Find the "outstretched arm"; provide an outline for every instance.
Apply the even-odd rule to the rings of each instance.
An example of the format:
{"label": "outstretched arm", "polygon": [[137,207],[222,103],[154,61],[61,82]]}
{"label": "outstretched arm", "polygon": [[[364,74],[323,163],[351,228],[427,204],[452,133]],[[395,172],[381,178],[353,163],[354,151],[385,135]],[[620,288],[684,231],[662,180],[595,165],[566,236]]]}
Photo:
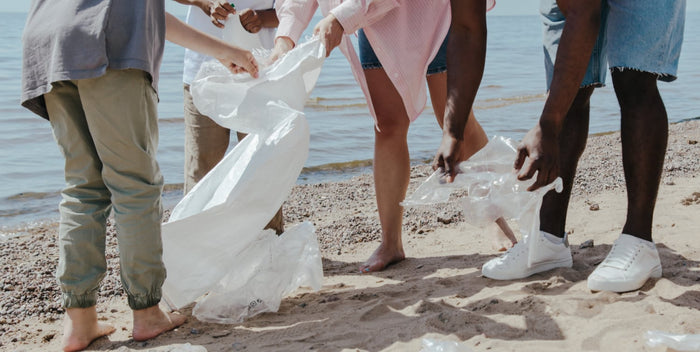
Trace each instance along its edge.
{"label": "outstretched arm", "polygon": [[434,169],[442,169],[446,176],[448,182],[452,182],[458,171],[458,163],[461,162],[459,152],[464,141],[464,130],[483,74],[485,58],[487,33],[486,24],[486,2],[482,0],[451,0],[452,22],[447,52],[448,74],[447,82],[448,90],[443,129],[443,138],[433,164]]}
{"label": "outstretched arm", "polygon": [[526,134],[518,149],[518,155],[514,165],[519,172],[517,177],[521,180],[531,179],[537,171],[537,178],[535,182],[528,190],[534,190],[552,182],[559,174],[558,160],[559,148],[559,137],[564,119],[580,87],[599,31],[601,4],[599,0],[558,0],[559,6],[566,18],[556,57],[551,87],[538,124]]}
{"label": "outstretched arm", "polygon": [[257,77],[258,71],[258,65],[252,54],[248,51],[228,44],[216,38],[212,37],[189,26],[170,14],[166,12],[166,39],[176,44],[190,49],[216,58],[234,73],[238,73],[242,70],[249,72],[253,77]]}

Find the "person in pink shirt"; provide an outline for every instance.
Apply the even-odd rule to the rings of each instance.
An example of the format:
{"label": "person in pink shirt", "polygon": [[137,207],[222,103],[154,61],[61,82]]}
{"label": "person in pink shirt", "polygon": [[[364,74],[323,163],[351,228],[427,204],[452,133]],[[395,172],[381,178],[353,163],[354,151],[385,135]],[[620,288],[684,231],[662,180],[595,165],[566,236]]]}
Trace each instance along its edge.
{"label": "person in pink shirt", "polygon": [[[272,57],[273,59],[294,47],[318,7],[326,17],[315,26],[314,33],[324,40],[328,56],[335,47],[339,47],[350,63],[353,74],[366,97],[375,126],[374,176],[378,210],[382,231],[382,243],[360,269],[362,273],[378,271],[405,258],[401,237],[403,208],[399,203],[405,198],[410,176],[410,161],[407,140],[407,134],[410,122],[416,119],[424,108],[427,101],[426,76],[436,117],[441,126],[447,97],[446,50],[445,38],[450,26],[450,4],[448,0],[412,0],[409,5],[400,0],[283,0],[276,3],[279,24]],[[470,2],[459,7],[474,14],[476,20],[472,23],[475,34],[464,48],[482,57],[481,71],[485,54],[485,12],[495,4],[494,0]],[[466,160],[488,142],[486,134],[468,109],[470,116],[464,128],[464,139],[468,143],[462,143],[459,158]],[[359,30],[359,59],[348,36]],[[481,74],[472,76],[480,81]]]}

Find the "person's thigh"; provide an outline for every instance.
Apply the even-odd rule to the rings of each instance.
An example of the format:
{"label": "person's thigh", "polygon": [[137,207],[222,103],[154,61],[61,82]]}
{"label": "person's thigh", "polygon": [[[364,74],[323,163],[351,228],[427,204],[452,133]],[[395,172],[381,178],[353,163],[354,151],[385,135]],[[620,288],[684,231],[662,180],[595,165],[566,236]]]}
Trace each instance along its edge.
{"label": "person's thigh", "polygon": [[[558,7],[556,0],[540,0],[540,12],[543,23],[543,47],[547,90],[551,89],[550,88],[554,70],[556,55],[565,23],[565,17]],[[592,52],[591,56],[581,87],[601,87],[605,85],[607,68],[606,53],[605,25],[606,19],[604,10],[601,19],[601,24],[600,31]],[[607,4],[603,2],[603,9]]]}
{"label": "person's thigh", "polygon": [[675,80],[683,38],[686,0],[609,0],[608,23],[607,27],[608,59],[611,70],[624,70],[628,69],[656,74],[659,80],[670,81]]}

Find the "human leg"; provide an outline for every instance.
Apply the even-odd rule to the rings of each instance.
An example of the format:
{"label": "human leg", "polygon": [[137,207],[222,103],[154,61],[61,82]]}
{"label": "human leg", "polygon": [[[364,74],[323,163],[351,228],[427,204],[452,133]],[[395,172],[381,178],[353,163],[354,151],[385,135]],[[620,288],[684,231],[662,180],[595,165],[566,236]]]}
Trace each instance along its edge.
{"label": "human leg", "polygon": [[[161,297],[161,287],[165,277],[165,268],[162,261],[162,247],[160,227],[162,216],[161,194],[163,181],[156,159],[158,136],[156,97],[146,73],[139,70],[109,70],[99,78],[77,81],[87,121],[96,144],[96,149],[102,163],[102,175],[105,185],[111,191],[120,256],[121,279],[128,298],[129,306],[135,311],[148,309],[161,311],[158,307]],[[184,317],[180,316],[167,320],[161,316],[161,324],[150,324],[159,327],[158,333],[169,330],[184,322]],[[139,321],[134,321],[134,336],[138,335]]]}
{"label": "human leg", "polygon": [[665,107],[657,88],[657,80],[671,81],[675,79],[683,36],[686,0],[609,0],[608,40],[610,47],[608,58],[612,73],[614,87],[621,111],[621,131],[623,162],[628,198],[627,219],[620,236],[605,259],[588,278],[588,287],[592,290],[604,290],[622,292],[640,289],[649,278],[658,278],[663,274],[658,252],[652,240],[652,226],[655,203],[662,171],[668,136],[668,123]]}
{"label": "human leg", "polygon": [[665,107],[656,86],[657,75],[633,70],[613,71],[612,75],[616,93],[621,109],[621,132],[623,163],[627,191],[628,205],[626,222],[623,228],[623,233],[615,242],[610,252],[605,259],[588,278],[588,288],[595,291],[625,292],[638,289],[650,278],[657,278],[662,276],[662,267],[656,246],[652,241],[652,227],[653,215],[666,149],[668,133],[668,125]]}
{"label": "human leg", "polygon": [[[462,149],[460,153],[461,160],[467,160],[482,148],[488,143],[488,137],[474,115],[473,110],[471,110],[470,115],[466,123],[463,136],[465,141],[462,145]],[[434,113],[441,130],[443,126],[443,124],[447,94],[447,72],[441,72],[427,75],[427,81]],[[496,223],[500,230],[496,235],[494,245],[499,250],[505,250],[515,244],[517,240],[512,230],[507,223],[505,219],[499,218]]]}
{"label": "human leg", "polygon": [[402,225],[403,207],[399,204],[405,197],[410,175],[410,161],[407,142],[407,133],[410,122],[404,108],[396,109],[403,106],[402,100],[383,68],[364,70],[377,119],[377,125],[375,129],[375,146],[373,170],[378,209],[382,232],[382,242],[372,255],[360,268],[362,272],[370,272],[383,270],[388,265],[403,260],[405,256],[402,244]]}
{"label": "human leg", "polygon": [[200,113],[194,104],[189,85],[184,85],[183,91],[184,103],[185,138],[184,193],[186,194],[219,162],[223,159],[229,144],[230,136],[230,130],[219,125],[208,117]]}
{"label": "human leg", "polygon": [[590,106],[590,98],[593,92],[594,87],[585,87],[580,89],[564,121],[560,137],[559,174],[563,182],[563,189],[561,193],[549,192],[544,197],[540,212],[540,229],[557,237],[564,237],[567,212],[577,166],[580,157],[585,149],[588,133]]}
{"label": "human leg", "polygon": [[[466,160],[485,146],[488,142],[488,138],[482,127],[477,120],[472,110],[465,126],[464,133],[464,139],[466,143],[462,144],[463,148],[461,152],[462,160]],[[436,118],[440,127],[443,128],[443,123],[447,93],[447,72],[428,75],[427,79],[430,96],[431,101]]]}
{"label": "human leg", "polygon": [[95,339],[112,333],[115,329],[110,325],[98,323],[95,306],[100,282],[106,271],[105,248],[106,220],[110,210],[110,193],[104,185],[100,172],[102,166],[96,151],[81,104],[77,87],[71,82],[60,82],[54,84],[52,91],[45,95],[45,99],[54,136],[65,158],[65,175],[67,187],[62,191],[63,200],[59,207],[61,218],[59,229],[59,263],[57,269],[57,278],[62,291],[63,304],[66,309],[62,347],[65,351],[75,351],[84,349]]}

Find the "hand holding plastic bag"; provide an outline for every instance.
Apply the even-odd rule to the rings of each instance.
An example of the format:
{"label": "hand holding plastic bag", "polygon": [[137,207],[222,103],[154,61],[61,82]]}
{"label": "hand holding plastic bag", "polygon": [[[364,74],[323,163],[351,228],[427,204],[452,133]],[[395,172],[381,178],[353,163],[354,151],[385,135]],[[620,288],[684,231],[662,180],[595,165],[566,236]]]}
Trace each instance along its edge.
{"label": "hand holding plastic bag", "polygon": [[536,180],[519,181],[513,169],[513,161],[517,155],[513,141],[503,137],[494,137],[488,144],[468,160],[459,164],[460,172],[451,184],[443,182],[440,171],[435,172],[408,197],[401,204],[407,206],[425,205],[448,202],[453,193],[466,190],[468,195],[461,199],[464,217],[467,222],[476,226],[488,226],[501,217],[508,219],[517,219],[524,241],[528,242],[528,234],[539,233],[539,212],[543,196],[552,189],[561,192],[563,182],[558,177],[553,183],[531,192],[526,190]]}
{"label": "hand holding plastic bag", "polygon": [[208,293],[195,307],[194,312],[199,319],[218,322],[238,322],[245,317],[265,311],[277,311],[281,298],[302,285],[318,289],[323,276],[319,250],[313,227],[309,223],[292,227],[279,238],[262,230],[288,196],[307,158],[309,143],[308,124],[301,110],[319,75],[325,51],[321,43],[316,40],[299,45],[275,64],[265,68],[257,80],[242,74],[232,74],[215,62],[207,64],[192,83],[191,90],[196,107],[222,126],[250,133],[183,198],[173,210],[169,221],[162,226],[163,258],[168,274],[163,287],[163,298],[172,308],[181,308]]}

